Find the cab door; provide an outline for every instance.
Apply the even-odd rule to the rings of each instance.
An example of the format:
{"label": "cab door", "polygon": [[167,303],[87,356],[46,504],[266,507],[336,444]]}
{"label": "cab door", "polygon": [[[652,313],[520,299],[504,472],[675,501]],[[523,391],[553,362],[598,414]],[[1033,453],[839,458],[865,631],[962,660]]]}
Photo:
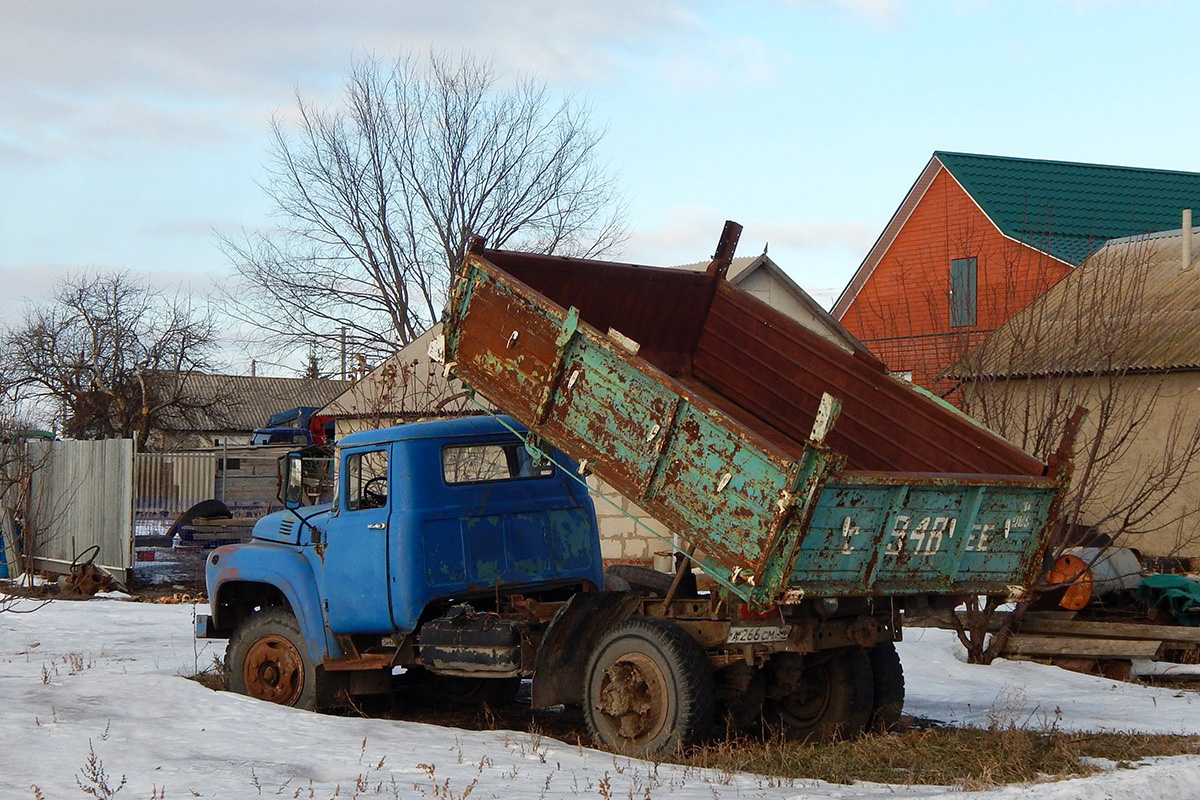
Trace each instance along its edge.
{"label": "cab door", "polygon": [[379,633],[393,630],[389,600],[387,566],[389,562],[389,524],[393,499],[389,490],[398,485],[392,478],[391,448],[389,444],[371,445],[344,451],[339,485],[338,510],[327,528],[323,560],[329,624],[333,633]]}

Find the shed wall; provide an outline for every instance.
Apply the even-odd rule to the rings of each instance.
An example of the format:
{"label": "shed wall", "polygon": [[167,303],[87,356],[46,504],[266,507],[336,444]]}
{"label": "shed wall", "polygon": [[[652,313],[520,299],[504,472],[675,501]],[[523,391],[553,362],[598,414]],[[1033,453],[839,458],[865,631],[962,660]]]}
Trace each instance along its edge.
{"label": "shed wall", "polygon": [[[1147,487],[1147,476],[1161,470],[1173,450],[1184,446],[1188,438],[1200,435],[1200,372],[1190,370],[1158,375],[1133,375],[1115,379],[1116,409],[1110,430],[1123,431],[1130,417],[1147,417],[1121,454],[1116,467],[1094,482],[1096,488],[1082,508],[1081,524],[1095,524],[1132,494]],[[1193,474],[1139,526],[1145,533],[1122,536],[1117,543],[1139,549],[1146,555],[1200,558],[1200,478]],[[972,400],[971,392],[984,395],[1011,410],[1010,430],[1019,429],[1019,417],[1026,409],[1038,407],[1038,399],[1052,393],[1076,399],[1091,411],[1077,442],[1076,453],[1086,453],[1096,440],[1102,397],[1109,393],[1105,378],[1077,378],[1073,379],[1034,379],[980,384],[968,390],[967,399]],[[1076,456],[1075,489],[1084,474],[1082,458]],[[1100,523],[1100,533],[1114,534],[1116,522]],[[1200,464],[1194,464],[1192,470],[1200,472]]]}

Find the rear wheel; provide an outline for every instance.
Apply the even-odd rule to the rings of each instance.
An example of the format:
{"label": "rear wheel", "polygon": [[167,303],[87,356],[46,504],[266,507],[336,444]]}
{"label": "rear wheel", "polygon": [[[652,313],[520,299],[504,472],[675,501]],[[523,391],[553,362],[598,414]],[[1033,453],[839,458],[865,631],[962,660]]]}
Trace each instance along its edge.
{"label": "rear wheel", "polygon": [[711,670],[701,648],[685,631],[667,620],[648,617],[634,617],[612,628],[600,641],[590,656],[585,673],[584,708],[588,730],[596,741],[612,749],[635,756],[648,756],[673,753],[699,740],[711,728],[714,710],[714,692]]}
{"label": "rear wheel", "polygon": [[873,647],[869,653],[873,678],[874,698],[870,729],[877,732],[885,732],[895,729],[899,722],[904,704],[905,688],[903,668],[894,644],[890,642],[881,642]]}
{"label": "rear wheel", "polygon": [[230,638],[226,653],[227,686],[229,690],[269,702],[310,710],[316,709],[321,695],[323,673],[309,658],[295,616],[287,608],[273,607],[258,612],[243,620]]}
{"label": "rear wheel", "polygon": [[779,723],[784,733],[790,737],[818,742],[828,742],[855,737],[862,732],[870,720],[873,708],[873,687],[870,661],[865,651],[855,648],[819,658],[787,654],[776,655],[768,665],[768,701],[764,714],[767,721]]}

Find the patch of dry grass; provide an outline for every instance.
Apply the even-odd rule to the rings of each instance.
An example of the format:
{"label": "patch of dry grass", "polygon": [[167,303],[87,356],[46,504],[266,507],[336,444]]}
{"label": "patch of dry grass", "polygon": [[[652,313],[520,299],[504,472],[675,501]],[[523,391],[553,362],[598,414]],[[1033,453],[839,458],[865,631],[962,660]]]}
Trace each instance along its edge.
{"label": "patch of dry grass", "polygon": [[[975,790],[1010,784],[1064,779],[1094,773],[1100,768],[1089,759],[1103,759],[1121,766],[1147,757],[1200,754],[1200,737],[1117,733],[1066,733],[1050,728],[1025,728],[1014,725],[995,725],[989,729],[938,727],[864,736],[848,742],[813,744],[789,740],[779,735],[724,737],[664,761],[726,774],[746,772],[765,776],[771,785],[796,780],[816,780],[844,784],[862,781],[908,785],[943,785]],[[473,730],[524,730],[537,737],[549,736],[574,745],[590,746],[580,709],[533,710],[526,704],[510,704],[492,709],[484,705],[456,707],[431,702],[419,692],[401,693],[389,702],[381,699],[344,713],[445,725]],[[192,677],[212,689],[223,689],[219,673],[208,672]]]}
{"label": "patch of dry grass", "polygon": [[777,737],[722,740],[691,751],[677,763],[727,772],[749,772],[787,779],[814,779],[843,784],[860,781],[916,785],[948,785],[973,790],[1002,785],[1085,775],[1098,770],[1088,759],[1104,759],[1119,763],[1135,762],[1145,757],[1200,753],[1200,737],[1123,734],[1073,734],[1012,728],[1002,729],[940,729],[916,730],[897,734],[865,736],[852,741],[829,744],[806,744]]}

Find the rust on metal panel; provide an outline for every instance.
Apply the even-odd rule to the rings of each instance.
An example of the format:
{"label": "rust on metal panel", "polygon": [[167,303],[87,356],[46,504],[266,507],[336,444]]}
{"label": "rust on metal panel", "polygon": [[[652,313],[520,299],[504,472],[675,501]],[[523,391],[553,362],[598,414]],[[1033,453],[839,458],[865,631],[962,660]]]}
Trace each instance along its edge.
{"label": "rust on metal panel", "polygon": [[713,291],[713,280],[703,274],[664,268],[650,268],[590,260],[490,251],[483,253],[492,266],[506,273],[503,280],[510,285],[517,283],[563,310],[573,306],[580,309],[586,322],[601,333],[614,328],[642,345],[641,355],[668,374],[677,374],[685,371]]}
{"label": "rust on metal panel", "polygon": [[732,221],[726,221],[713,258],[706,270],[706,274],[723,280],[726,276],[736,250],[736,246],[742,231],[742,226]]}
{"label": "rust on metal panel", "polygon": [[848,469],[840,472],[840,480],[865,485],[938,485],[950,487],[964,485],[1005,486],[1020,486],[1041,487],[1047,485],[1047,478],[1039,476],[1019,475],[991,475],[967,473],[905,472],[890,472]]}
{"label": "rust on metal panel", "polygon": [[[447,316],[447,356],[465,382],[592,471],[680,536],[683,549],[701,548],[700,564],[716,581],[752,606],[807,596],[908,594],[927,591],[991,591],[1026,573],[1042,541],[1048,504],[1062,483],[1044,475],[1046,466],[963,417],[884,374],[877,363],[847,353],[713,275],[481,249],[464,260]],[[815,425],[826,393],[842,401],[841,416],[834,425]]]}

